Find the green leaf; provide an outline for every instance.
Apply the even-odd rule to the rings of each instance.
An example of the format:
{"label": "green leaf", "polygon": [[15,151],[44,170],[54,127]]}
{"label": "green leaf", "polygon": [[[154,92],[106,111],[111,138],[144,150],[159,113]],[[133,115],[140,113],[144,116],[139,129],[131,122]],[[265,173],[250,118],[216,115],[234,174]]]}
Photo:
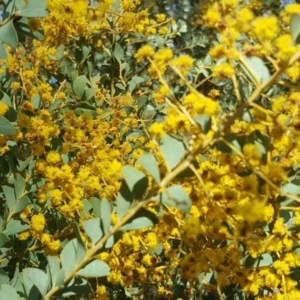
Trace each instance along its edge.
{"label": "green leaf", "polygon": [[160,177],[160,173],[156,159],[153,154],[146,154],[142,156],[136,161],[148,172],[149,172],[156,181],[158,183],[159,183],[161,179]]}
{"label": "green leaf", "polygon": [[23,271],[23,277],[25,277],[33,283],[38,289],[42,296],[44,296],[46,293],[49,287],[50,279],[48,275],[46,273],[39,269],[35,268],[25,268]]}
{"label": "green leaf", "polygon": [[86,60],[90,53],[91,49],[91,47],[86,45],[85,44],[82,48],[83,61]]}
{"label": "green leaf", "polygon": [[48,263],[47,270],[48,268],[48,273],[50,277],[52,285],[53,286],[54,286],[58,283],[56,282],[57,280],[58,273],[60,270],[60,265],[58,257],[54,256],[47,256]]}
{"label": "green leaf", "polygon": [[65,49],[65,45],[61,44],[63,45],[58,46],[56,52],[56,54],[55,55],[58,60],[61,60],[63,56]]}
{"label": "green leaf", "polygon": [[9,239],[4,233],[0,233],[0,248],[4,246],[10,241]]}
{"label": "green leaf", "polygon": [[5,48],[2,42],[1,41],[0,39],[0,59],[5,59],[7,57],[7,53]]}
{"label": "green leaf", "polygon": [[185,148],[182,142],[177,139],[172,137],[168,135],[165,135],[161,140],[161,144],[160,148],[167,165],[171,171],[173,169],[179,164],[180,160],[181,161],[185,154]]}
{"label": "green leaf", "polygon": [[151,227],[158,223],[158,219],[156,215],[152,212],[144,208],[142,208],[120,229],[124,231],[133,230],[144,228]]}
{"label": "green leaf", "polygon": [[273,263],[273,258],[269,253],[265,253],[260,256],[261,257],[256,258],[252,258],[250,255],[246,258],[245,262],[245,266],[249,268],[256,267],[262,267],[271,266]]}
{"label": "green leaf", "polygon": [[299,44],[300,42],[300,14],[293,14],[291,17],[291,21],[290,25],[291,33],[293,40],[295,44]]}
{"label": "green leaf", "polygon": [[15,49],[18,45],[18,38],[17,33],[15,29],[13,24],[13,20],[12,20],[0,27],[0,40],[4,43]]}
{"label": "green leaf", "polygon": [[146,105],[146,106],[141,115],[141,118],[146,121],[150,121],[155,117],[157,113],[156,109],[152,106],[150,105]]}
{"label": "green leaf", "polygon": [[80,262],[83,258],[86,252],[85,244],[84,244],[80,231],[78,224],[74,222],[73,225],[74,230],[76,234],[76,263]]}
{"label": "green leaf", "polygon": [[26,196],[21,197],[20,199],[16,200],[16,204],[14,208],[13,209],[13,213],[16,214],[20,212],[27,207],[30,203],[30,201],[28,197]]}
{"label": "green leaf", "polygon": [[[262,59],[258,57],[253,56],[251,57],[243,56],[244,59],[248,64],[257,78],[260,82],[260,83],[264,84],[268,81],[270,77],[270,73],[268,69],[265,65]],[[247,70],[242,63],[240,65],[251,80],[255,83],[255,81],[253,77]]]}
{"label": "green leaf", "polygon": [[146,189],[148,185],[148,179],[145,174],[135,168],[131,166],[125,166],[123,167],[122,168],[122,172],[124,176],[124,179],[133,195],[135,199],[141,199],[143,196]]}
{"label": "green leaf", "polygon": [[111,207],[109,201],[105,198],[101,200],[101,216],[104,233],[105,234],[110,231],[111,219]]}
{"label": "green leaf", "polygon": [[287,193],[293,195],[298,195],[300,194],[300,190],[299,185],[291,182],[291,183],[284,184],[281,189],[284,193]]}
{"label": "green leaf", "polygon": [[1,101],[2,102],[6,104],[11,107],[12,105],[11,99],[6,93],[2,92],[2,96],[3,94]]}
{"label": "green leaf", "polygon": [[56,277],[56,285],[62,289],[64,286],[64,281],[65,273],[64,269],[61,269],[57,272]]}
{"label": "green leaf", "polygon": [[0,134],[7,135],[14,135],[15,133],[15,128],[13,126],[5,117],[1,116],[0,117]]}
{"label": "green leaf", "polygon": [[189,212],[191,208],[192,203],[191,200],[184,190],[180,185],[170,186],[165,192],[163,192],[156,197],[156,200],[162,204],[169,206],[175,207],[179,209],[184,212]]}
{"label": "green leaf", "polygon": [[198,115],[194,117],[194,119],[201,127],[202,131],[206,134],[208,133],[211,128],[212,123],[211,122],[211,117],[209,116],[202,115]]}
{"label": "green leaf", "polygon": [[145,81],[146,80],[142,77],[134,76],[129,82],[129,91],[132,92],[137,86],[139,84]]}
{"label": "green leaf", "polygon": [[5,234],[8,236],[8,235],[12,235],[26,230],[30,228],[30,225],[26,224],[19,220],[15,220],[11,219],[8,223],[6,229],[2,232]]}
{"label": "green leaf", "polygon": [[[89,299],[85,297],[83,297],[92,293],[91,288],[91,287],[88,281],[81,277],[75,277],[61,290],[61,293],[63,297],[59,297],[59,299],[81,299],[77,297],[79,296],[77,295],[82,295],[81,298],[82,300],[84,299]],[[76,295],[76,297],[69,297],[73,295]]]}
{"label": "green leaf", "polygon": [[10,281],[9,277],[8,277],[6,272],[1,268],[0,269],[0,289],[2,285],[8,283]]}
{"label": "green leaf", "polygon": [[127,212],[131,207],[133,200],[133,196],[128,187],[125,181],[123,179],[121,186],[121,187],[118,193],[116,201],[117,209],[117,214],[119,218],[122,218]]}
{"label": "green leaf", "polygon": [[96,218],[100,217],[101,211],[101,200],[95,197],[91,197],[90,201],[91,199],[93,209],[94,215]]}
{"label": "green leaf", "polygon": [[48,12],[45,0],[29,0],[29,2],[22,8],[20,12],[20,16],[27,17],[44,17],[48,15]]}
{"label": "green leaf", "polygon": [[1,187],[4,193],[5,199],[6,202],[10,211],[12,211],[14,207],[16,198],[15,195],[15,190],[13,186],[9,185],[5,185]]}
{"label": "green leaf", "polygon": [[[88,101],[93,97],[94,97],[96,89],[97,88],[87,88],[85,91],[84,98],[87,102]],[[93,108],[94,110],[94,107]]]}
{"label": "green leaf", "polygon": [[25,184],[26,184],[25,180],[18,172],[15,176],[14,188],[15,192],[15,198],[18,199],[21,197],[24,192],[25,188]]}
{"label": "green leaf", "polygon": [[100,260],[94,260],[86,265],[83,269],[79,270],[76,274],[81,276],[90,277],[103,277],[108,275],[110,270],[109,266],[104,262]]}
{"label": "green leaf", "polygon": [[63,249],[60,255],[61,264],[66,276],[69,274],[76,264],[77,251],[76,250],[77,246],[77,242],[76,238],[74,238],[67,243]]}
{"label": "green leaf", "polygon": [[7,284],[1,284],[0,296],[0,300],[24,300],[25,298],[19,296],[17,292],[11,285]]}
{"label": "green leaf", "polygon": [[93,219],[87,220],[83,222],[83,227],[86,233],[89,237],[91,240],[93,244],[95,244],[100,240],[103,235],[101,228],[100,218],[95,218]]}
{"label": "green leaf", "polygon": [[113,53],[116,59],[118,60],[122,60],[124,56],[124,51],[122,47],[117,43],[114,45],[114,49]]}
{"label": "green leaf", "polygon": [[77,77],[73,83],[73,89],[76,95],[80,98],[81,98],[86,89],[86,86],[88,81],[85,75],[81,75]]}

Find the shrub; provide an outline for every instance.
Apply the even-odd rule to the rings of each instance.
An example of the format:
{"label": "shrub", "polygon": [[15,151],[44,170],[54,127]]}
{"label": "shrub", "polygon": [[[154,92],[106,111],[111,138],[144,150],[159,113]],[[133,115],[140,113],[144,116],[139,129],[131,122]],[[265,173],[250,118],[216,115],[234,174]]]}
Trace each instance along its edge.
{"label": "shrub", "polygon": [[115,1],[53,0],[6,1],[0,30],[1,86],[0,117],[0,195],[1,199],[0,268],[0,298],[27,299],[161,299],[299,299],[299,234],[300,216],[299,209],[299,126],[300,122],[299,63],[300,5],[287,0],[280,5],[275,1],[188,1],[181,4],[170,2]]}

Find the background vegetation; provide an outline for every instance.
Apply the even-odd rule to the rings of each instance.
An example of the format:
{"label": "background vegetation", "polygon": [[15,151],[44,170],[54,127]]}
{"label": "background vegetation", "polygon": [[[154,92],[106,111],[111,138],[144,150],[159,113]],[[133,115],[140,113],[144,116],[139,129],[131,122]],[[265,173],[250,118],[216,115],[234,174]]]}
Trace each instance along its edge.
{"label": "background vegetation", "polygon": [[300,5],[291,1],[242,1],[235,0],[175,1],[105,0],[101,1],[69,0],[3,0],[3,18],[0,29],[0,282],[0,299],[208,299],[224,299],[295,300],[300,298],[300,247],[299,243],[300,211],[299,167],[300,163],[300,110],[299,63]]}

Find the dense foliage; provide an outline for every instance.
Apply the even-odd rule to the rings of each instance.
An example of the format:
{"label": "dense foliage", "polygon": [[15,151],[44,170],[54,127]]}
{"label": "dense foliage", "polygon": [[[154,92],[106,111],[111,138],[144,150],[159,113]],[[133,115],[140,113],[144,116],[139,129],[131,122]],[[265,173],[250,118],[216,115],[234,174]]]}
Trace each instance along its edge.
{"label": "dense foliage", "polygon": [[300,176],[300,84],[300,4],[289,1],[228,0],[178,1],[105,0],[99,1],[73,0],[3,0],[3,18],[0,30],[0,300],[7,299],[219,299],[298,300],[300,296]]}

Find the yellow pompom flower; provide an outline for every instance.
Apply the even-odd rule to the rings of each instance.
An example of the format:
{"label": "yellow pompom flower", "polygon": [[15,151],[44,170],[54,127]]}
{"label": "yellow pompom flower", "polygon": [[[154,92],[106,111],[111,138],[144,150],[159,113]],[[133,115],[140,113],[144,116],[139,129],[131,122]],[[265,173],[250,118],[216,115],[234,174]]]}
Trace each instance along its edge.
{"label": "yellow pompom flower", "polygon": [[9,106],[6,104],[2,102],[0,102],[0,116],[2,116],[9,110]]}
{"label": "yellow pompom flower", "polygon": [[213,72],[212,75],[217,78],[222,79],[229,77],[230,77],[234,74],[234,70],[231,66],[231,65],[227,63],[223,63],[223,64],[216,66],[213,68]]}
{"label": "yellow pompom flower", "polygon": [[150,58],[154,55],[154,51],[152,47],[148,45],[144,45],[146,46],[141,47],[134,56],[136,58],[137,62],[142,62],[140,61],[144,60],[148,58]]}
{"label": "yellow pompom flower", "polygon": [[39,214],[34,215],[31,220],[31,226],[32,230],[36,231],[37,232],[42,232],[44,230],[46,223],[45,218],[43,214],[39,213]]}

